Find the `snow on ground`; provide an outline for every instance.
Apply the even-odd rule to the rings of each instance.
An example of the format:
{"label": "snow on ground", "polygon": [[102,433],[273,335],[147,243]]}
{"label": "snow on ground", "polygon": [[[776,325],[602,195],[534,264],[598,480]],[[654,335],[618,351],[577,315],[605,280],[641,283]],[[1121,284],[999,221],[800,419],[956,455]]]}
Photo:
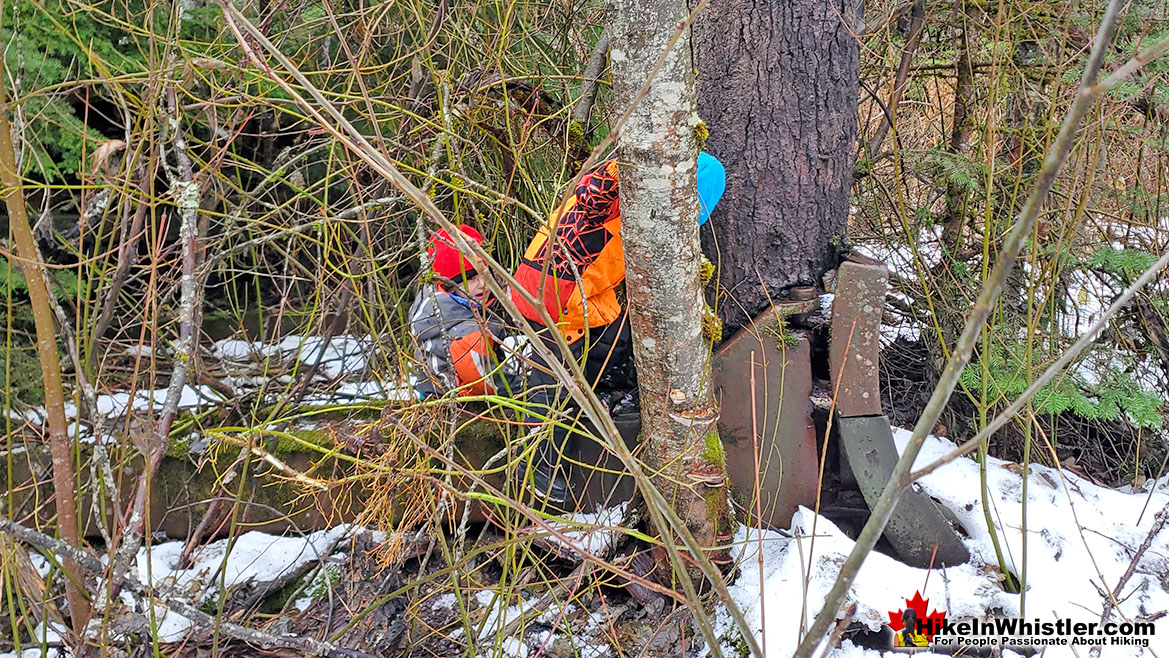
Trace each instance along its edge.
{"label": "snow on ground", "polygon": [[333,389],[305,396],[301,403],[308,405],[328,405],[351,404],[374,400],[405,401],[415,400],[413,376],[402,382],[385,382],[374,380],[358,380],[369,374],[369,365],[373,352],[373,340],[368,336],[341,335],[325,342],[323,337],[290,335],[275,343],[229,339],[217,341],[212,347],[212,354],[226,363],[246,369],[244,373],[234,375],[232,380],[235,385],[245,388],[257,388],[271,379],[252,371],[268,359],[297,359],[305,367],[310,367],[319,360],[318,377],[333,380],[340,378],[355,380],[343,383]]}
{"label": "snow on ground", "polygon": [[[164,388],[152,390],[140,390],[133,392],[116,392],[96,396],[96,414],[108,419],[117,419],[123,417],[128,411],[145,411],[161,409],[167,397],[168,390]],[[197,410],[204,406],[213,406],[224,402],[224,398],[208,386],[193,387],[186,384],[180,391],[178,406],[179,411]],[[69,403],[65,405],[66,417],[73,419],[78,418],[78,410],[75,404]]]}
{"label": "snow on ground", "polygon": [[[1026,619],[1099,621],[1103,600],[1096,587],[1114,589],[1152,525],[1154,515],[1169,502],[1169,478],[1148,485],[1154,493],[1127,493],[1100,487],[1076,475],[1041,466],[1032,466],[1028,483],[1028,535]],[[856,619],[875,631],[919,589],[932,609],[944,610],[954,619],[991,615],[1019,616],[1023,597],[1002,591],[994,576],[997,562],[984,521],[977,463],[962,457],[920,480],[920,488],[954,513],[970,537],[965,542],[973,557],[970,564],[932,570],[915,569],[879,553],[869,554],[848,597],[858,605]],[[797,646],[802,625],[810,624],[854,543],[828,520],[802,508],[794,515],[790,538],[775,532],[741,528],[736,536],[741,575],[730,590],[752,627],[764,632],[768,656],[789,656]],[[1009,568],[1017,574],[1022,564],[1022,480],[1015,465],[990,458],[988,477],[992,512]],[[1169,609],[1169,596],[1159,579],[1169,572],[1169,529],[1160,532],[1119,597],[1124,618],[1148,617]],[[914,465],[920,467],[947,453],[954,445],[945,439],[930,436]],[[1156,620],[1156,633],[1149,645],[1163,655],[1169,648],[1169,617]],[[730,652],[735,633],[730,616],[720,608],[717,627]],[[1153,655],[1138,647],[1104,647],[1103,658]],[[857,658],[871,654],[846,642],[844,647],[828,653],[833,658]],[[1072,647],[1051,647],[1046,657],[1073,656]],[[911,433],[895,430],[898,449],[902,451]]]}
{"label": "snow on ground", "polygon": [[[283,388],[294,381],[288,373],[266,373],[265,359],[296,359],[307,368],[320,361],[317,380],[348,380],[324,390],[305,395],[301,401],[303,405],[318,406],[356,404],[372,401],[412,401],[416,399],[414,376],[398,382],[359,379],[369,375],[369,363],[373,353],[373,343],[371,337],[342,335],[325,342],[322,337],[288,336],[275,343],[227,339],[214,342],[211,353],[226,364],[232,372],[222,380],[237,393],[254,391],[274,383],[283,385],[274,388],[273,397],[279,397]],[[165,404],[169,389],[116,391],[95,395],[95,418],[82,418],[78,406],[71,402],[65,404],[70,436],[84,443],[92,443],[96,433],[87,421],[92,421],[103,428],[100,434],[109,437],[121,432],[120,422],[129,414],[158,412]],[[197,412],[223,404],[226,400],[222,394],[205,385],[193,386],[188,384],[181,389],[177,406],[179,412]],[[10,419],[35,425],[44,425],[45,409],[38,407],[21,411],[11,410],[7,412]],[[149,346],[135,347],[125,350],[129,354],[145,357],[158,352]]]}
{"label": "snow on ground", "polygon": [[897,273],[916,273],[919,267],[932,268],[942,261],[944,254],[941,241],[942,227],[936,226],[931,228],[923,228],[917,236],[915,246],[899,241],[895,244],[878,241],[866,241],[852,245],[855,250],[865,255],[885,262],[891,271]]}
{"label": "snow on ground", "polygon": [[[185,542],[172,541],[141,549],[137,556],[138,577],[144,582],[152,582],[154,586],[181,596],[197,605],[212,598],[223,587],[231,588],[271,582],[312,562],[328,557],[338,542],[350,529],[347,524],[312,533],[305,537],[279,537],[256,531],[248,532],[232,540],[226,539],[213,542],[202,548],[194,557],[194,564],[188,569],[176,569]],[[177,613],[155,605],[155,621],[158,625],[158,638],[163,642],[179,641],[191,627],[191,621]]]}
{"label": "snow on ground", "polygon": [[[1071,473],[1035,465],[1028,480],[1028,585],[1025,619],[1098,621],[1103,603],[1099,588],[1113,590],[1153,524],[1155,514],[1169,504],[1169,476],[1147,482],[1136,493],[1103,488]],[[875,632],[918,591],[952,619],[1021,615],[1022,596],[1003,592],[995,576],[997,563],[984,520],[977,463],[962,457],[920,480],[920,489],[952,512],[969,536],[965,542],[973,558],[969,564],[925,570],[910,567],[880,553],[870,554],[848,596],[858,605],[855,619]],[[811,622],[854,542],[830,521],[802,508],[794,516],[789,534],[739,527],[735,551],[741,575],[729,590],[770,656],[788,656],[795,649],[801,629]],[[231,587],[270,582],[333,551],[350,527],[341,526],[299,538],[249,532],[235,539],[227,559],[228,539],[204,546],[189,569],[175,569],[183,543],[170,542],[140,550],[136,562],[140,577],[196,603],[213,600],[222,582]],[[538,608],[539,595],[483,590],[472,597],[479,646],[499,645],[506,655],[523,656],[539,652],[552,636],[531,635],[524,640],[502,637],[506,626],[524,616],[555,629],[578,610],[569,602]],[[1018,574],[1022,566],[1022,479],[1017,465],[990,458],[988,480],[993,515],[1009,569]],[[1160,580],[1169,574],[1169,531],[1158,534],[1119,597],[1123,619],[1149,618],[1169,609],[1169,594]],[[565,529],[580,533],[579,542],[591,549],[599,549],[622,510],[575,515]],[[179,641],[191,625],[185,618],[156,606],[154,613],[161,641]],[[946,438],[929,437],[915,466],[922,467],[954,448]],[[736,655],[734,626],[724,607],[716,612],[716,628],[729,655]],[[584,630],[572,634],[571,641],[581,654],[603,655],[607,648]],[[1164,655],[1169,645],[1169,617],[1158,619],[1150,647]],[[828,652],[828,658],[878,658],[880,652],[863,650],[846,641],[843,648]],[[1140,648],[1105,646],[1101,658],[1135,658],[1153,654]],[[433,600],[432,608],[453,607],[455,595],[447,594]],[[1074,655],[1070,647],[1052,647],[1044,655],[1055,658]],[[898,450],[905,448],[910,432],[894,430]],[[0,658],[23,658],[41,653],[26,649],[24,655],[0,654]]]}
{"label": "snow on ground", "polygon": [[1111,304],[1114,297],[1122,291],[1116,289],[1102,277],[1094,272],[1082,270],[1073,270],[1068,273],[1066,278],[1068,295],[1073,302],[1071,309],[1058,314],[1058,322],[1061,333],[1066,336],[1073,337],[1078,336],[1101,317]]}
{"label": "snow on ground", "polygon": [[[153,390],[119,391],[95,395],[94,417],[83,417],[75,403],[67,402],[63,407],[68,424],[66,428],[71,438],[85,444],[93,444],[97,440],[89,420],[104,428],[100,433],[105,441],[121,429],[122,420],[130,413],[157,413],[164,407],[169,389],[162,388]],[[180,412],[198,412],[221,405],[227,400],[213,389],[205,385],[193,386],[187,384],[180,390],[176,410]],[[10,410],[8,414],[10,418],[38,426],[44,426],[46,415],[44,407],[33,407],[20,412]]]}
{"label": "snow on ground", "polygon": [[66,657],[70,655],[65,649],[60,648],[63,643],[63,638],[69,635],[69,630],[56,623],[45,624],[41,622],[36,624],[31,634],[31,641],[22,643],[20,652],[8,652],[0,653],[0,658],[55,658],[59,656]]}
{"label": "snow on ground", "polygon": [[[1121,290],[1106,277],[1092,270],[1075,267],[1062,274],[1062,280],[1066,287],[1065,306],[1056,313],[1056,323],[1062,335],[1070,339],[1079,337],[1094,322],[1100,318]],[[917,239],[917,252],[907,244],[894,244],[873,240],[857,243],[853,248],[859,253],[884,262],[892,273],[907,281],[918,281],[920,268],[933,268],[943,260],[939,227],[921,230]],[[882,338],[886,345],[901,337],[911,341],[919,340],[921,331],[929,328],[914,319],[905,317],[898,325],[882,325]],[[1149,245],[1161,243],[1151,241],[1129,242],[1112,241],[1112,247],[1118,251],[1130,248],[1149,250]],[[1028,275],[1032,270],[1032,264],[1024,259],[1018,266]],[[908,306],[913,306],[912,300],[902,295],[894,287],[890,294],[902,297]],[[1155,231],[1152,227],[1133,227],[1125,225],[1126,230]],[[1037,299],[1045,294],[1042,290],[1035,293]],[[1169,222],[1169,218],[1164,218],[1162,223]]]}
{"label": "snow on ground", "polygon": [[[587,622],[582,629],[568,630],[576,625],[569,617],[579,617],[580,609],[573,602],[550,601],[543,607],[542,597],[524,592],[502,592],[486,589],[478,592],[473,596],[475,615],[477,647],[484,651],[478,655],[485,657],[527,658],[527,656],[550,655],[549,650],[557,636],[571,645],[575,654],[584,658],[603,658],[613,654],[600,630],[609,624],[603,612],[596,612],[583,615]],[[549,629],[527,634],[523,637],[505,635],[508,626],[514,623],[521,629],[542,625]],[[453,595],[437,598],[432,607],[453,607],[456,602]],[[454,630],[448,637],[459,642],[466,634],[466,629],[461,627]]]}
{"label": "snow on ground", "polygon": [[412,376],[404,383],[393,384],[376,381],[368,381],[345,383],[329,391],[307,395],[302,400],[303,404],[310,405],[331,405],[354,404],[362,402],[378,400],[389,401],[411,401],[417,399],[417,394],[414,389],[416,378]]}
{"label": "snow on ground", "polygon": [[551,526],[568,538],[566,542],[555,536],[549,536],[547,541],[560,546],[568,545],[575,550],[597,555],[605,554],[607,550],[619,540],[622,534],[619,528],[624,525],[627,503],[622,503],[613,507],[602,509],[594,513],[575,513],[564,516],[565,522],[551,522]]}
{"label": "snow on ground", "polygon": [[319,361],[319,372],[329,378],[358,374],[365,370],[368,363],[368,356],[372,347],[369,337],[344,335],[334,337],[326,343],[323,337],[290,335],[275,343],[229,339],[217,341],[213,346],[213,354],[225,361],[244,364],[275,357],[284,358],[293,356],[303,364],[310,367]]}
{"label": "snow on ground", "polygon": [[[158,411],[164,405],[168,392],[165,388],[151,390],[121,391],[96,395],[95,400],[97,421],[117,421],[130,412],[139,412]],[[225,401],[224,397],[209,387],[185,385],[180,391],[177,407],[178,411],[198,411],[204,408],[219,405]],[[65,417],[70,421],[69,428],[70,433],[85,442],[93,442],[93,434],[87,427],[78,425],[79,410],[76,404],[69,402],[64,405]],[[36,407],[20,412],[9,410],[9,417],[37,425],[44,424],[45,412],[43,407]]]}

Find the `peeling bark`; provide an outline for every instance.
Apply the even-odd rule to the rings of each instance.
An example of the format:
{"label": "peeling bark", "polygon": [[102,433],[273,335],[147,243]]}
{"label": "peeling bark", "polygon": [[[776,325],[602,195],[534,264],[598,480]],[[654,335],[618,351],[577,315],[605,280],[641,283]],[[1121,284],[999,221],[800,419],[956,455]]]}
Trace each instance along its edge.
{"label": "peeling bark", "polygon": [[[655,482],[689,528],[698,544],[712,549],[711,559],[718,563],[726,550],[715,548],[728,523],[725,464],[716,428],[718,412],[710,391],[709,346],[702,337],[701,322],[705,308],[699,277],[700,253],[696,183],[698,145],[695,136],[699,122],[695,107],[695,85],[688,35],[683,35],[663,64],[617,138],[620,163],[620,197],[629,311],[640,390],[644,453],[651,466],[661,474]],[[629,1],[615,3],[610,57],[615,100],[627,104],[633,102],[688,11],[682,0]]]}
{"label": "peeling bark", "polygon": [[857,129],[856,115],[859,79],[859,45],[853,32],[858,22],[858,0],[771,2],[724,0],[712,4],[695,22],[694,33],[699,113],[708,124],[710,136],[705,149],[723,161],[727,171],[727,190],[702,235],[704,247],[718,267],[719,297],[715,306],[729,329],[741,327],[796,285],[820,285],[822,273],[838,264],[845,242]]}

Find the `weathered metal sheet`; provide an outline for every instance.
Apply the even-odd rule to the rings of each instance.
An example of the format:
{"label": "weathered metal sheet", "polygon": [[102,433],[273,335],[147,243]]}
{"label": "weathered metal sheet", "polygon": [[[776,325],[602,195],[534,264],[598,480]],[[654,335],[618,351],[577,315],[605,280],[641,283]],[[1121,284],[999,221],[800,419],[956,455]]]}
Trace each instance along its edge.
{"label": "weathered metal sheet", "polygon": [[[809,397],[812,385],[809,337],[798,332],[788,334],[788,340],[781,342],[780,327],[774,311],[766,311],[717,350],[712,363],[716,396],[721,406],[719,430],[726,453],[728,474],[731,481],[733,502],[746,518],[757,518],[756,491],[758,487],[762,523],[770,527],[788,529],[793,514],[799,505],[814,506],[818,484],[818,453]],[[752,399],[756,405],[752,422]]]}
{"label": "weathered metal sheet", "polygon": [[[929,566],[936,545],[938,554],[932,559],[935,567],[965,563],[969,560],[969,554],[964,544],[933,502],[923,494],[911,489],[905,492],[889,520],[884,535],[894,547],[904,562],[912,566],[924,568]],[[836,422],[849,464],[867,503],[872,507],[880,497],[892,474],[893,468],[899,458],[887,418],[883,416],[838,418]]]}
{"label": "weathered metal sheet", "polygon": [[[718,429],[725,448],[732,500],[738,509],[753,519],[756,515],[756,483],[763,523],[770,527],[787,528],[798,505],[813,506],[817,491],[818,457],[815,429],[810,412],[811,372],[809,338],[797,332],[788,336],[797,339],[789,346],[781,345],[775,311],[767,311],[725,343],[713,354],[712,375],[721,409]],[[580,465],[573,469],[574,482],[582,494],[578,509],[590,511],[599,506],[631,499],[635,487],[617,459],[593,442],[583,441],[572,458]],[[637,413],[614,418],[628,445],[636,447],[640,426]],[[754,393],[756,422],[752,428],[752,397]]]}
{"label": "weathered metal sheet", "polygon": [[838,417],[882,415],[879,389],[880,321],[888,286],[888,271],[883,263],[846,261],[838,268],[835,296],[833,301],[830,352],[829,356],[835,395],[835,412]]}
{"label": "weathered metal sheet", "polygon": [[[606,508],[629,500],[633,497],[635,490],[633,479],[625,473],[624,466],[616,456],[595,441],[578,438],[570,449],[569,459],[576,463],[569,466],[569,477],[578,500],[575,506],[577,510],[590,513],[600,508]],[[613,421],[629,449],[636,448],[641,426],[640,416],[637,411],[614,415]]]}

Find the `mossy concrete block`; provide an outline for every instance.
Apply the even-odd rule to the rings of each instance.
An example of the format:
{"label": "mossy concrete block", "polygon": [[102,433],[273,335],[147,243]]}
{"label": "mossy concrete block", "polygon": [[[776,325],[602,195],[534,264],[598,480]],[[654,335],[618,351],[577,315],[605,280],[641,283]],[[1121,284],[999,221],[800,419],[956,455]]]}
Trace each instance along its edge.
{"label": "mossy concrete block", "polygon": [[[228,503],[215,525],[223,533],[232,522],[226,515],[232,514],[237,528],[278,533],[311,531],[358,519],[370,495],[368,479],[351,478],[357,470],[351,461],[330,453],[332,438],[323,431],[312,435],[300,431],[297,437],[310,444],[319,443],[319,451],[293,440],[273,440],[263,447],[289,468],[319,481],[338,483],[319,490],[294,481],[286,473],[252,454],[245,470],[233,466],[241,456],[241,447],[226,444],[193,456],[185,450],[169,450],[152,482],[148,518],[151,529],[173,538],[184,538],[193,531],[216,498]],[[45,527],[53,522],[55,511],[51,478],[51,460],[48,448],[30,441],[9,451],[8,467],[0,467],[0,478],[8,493],[5,515],[22,522]],[[455,435],[455,461],[467,469],[477,470],[505,445],[499,422],[468,416]],[[145,462],[132,448],[110,447],[118,510],[108,509],[108,495],[101,511],[109,525],[131,502]],[[92,446],[83,445],[79,456],[86,485],[77,505],[87,536],[99,536],[89,480]],[[456,477],[455,486],[465,491],[473,485],[469,477]],[[493,486],[502,486],[501,475],[484,476]],[[483,519],[482,508],[478,505],[472,509],[473,520]]]}

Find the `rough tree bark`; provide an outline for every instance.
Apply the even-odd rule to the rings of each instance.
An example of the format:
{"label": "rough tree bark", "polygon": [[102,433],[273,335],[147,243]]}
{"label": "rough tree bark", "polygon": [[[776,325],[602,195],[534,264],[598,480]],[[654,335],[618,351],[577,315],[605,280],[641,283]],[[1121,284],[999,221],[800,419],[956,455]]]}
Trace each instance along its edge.
{"label": "rough tree bark", "polygon": [[819,285],[822,274],[837,265],[845,242],[857,125],[859,46],[853,32],[858,23],[858,0],[797,0],[763,3],[742,0],[724,0],[714,3],[695,21],[694,32],[699,113],[708,124],[710,136],[705,149],[720,159],[727,169],[727,187],[723,198],[702,235],[706,250],[719,267],[719,314],[730,329],[740,326],[796,285]]}
{"label": "rough tree bark", "polygon": [[[663,62],[617,139],[620,162],[620,198],[627,279],[628,303],[641,396],[643,440],[647,461],[661,474],[656,483],[702,547],[725,545],[728,516],[725,482],[725,460],[716,427],[717,409],[711,394],[708,345],[703,338],[701,328],[704,305],[699,277],[700,252],[696,185],[697,127],[693,65],[688,37],[685,33]],[[622,106],[632,103],[688,12],[684,0],[620,0],[614,4],[610,57],[615,101]],[[719,564],[726,551],[711,550],[712,560]]]}

